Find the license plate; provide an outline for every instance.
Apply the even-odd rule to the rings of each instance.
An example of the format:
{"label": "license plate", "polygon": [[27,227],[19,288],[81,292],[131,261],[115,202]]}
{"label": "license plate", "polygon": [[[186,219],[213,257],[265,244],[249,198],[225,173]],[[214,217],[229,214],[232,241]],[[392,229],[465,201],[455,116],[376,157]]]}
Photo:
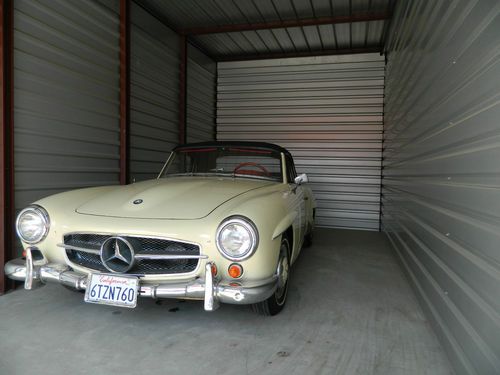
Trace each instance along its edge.
{"label": "license plate", "polygon": [[105,304],[109,305],[133,308],[135,308],[137,304],[137,298],[139,286],[139,281],[137,277],[125,276],[119,276],[108,274],[94,274],[89,275],[84,301],[90,303]]}

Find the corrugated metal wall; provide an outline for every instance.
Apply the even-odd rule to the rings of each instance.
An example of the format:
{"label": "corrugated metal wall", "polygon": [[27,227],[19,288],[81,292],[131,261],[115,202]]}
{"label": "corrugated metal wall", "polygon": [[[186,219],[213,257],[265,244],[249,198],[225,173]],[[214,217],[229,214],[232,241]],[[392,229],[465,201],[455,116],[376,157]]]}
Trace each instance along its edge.
{"label": "corrugated metal wall", "polygon": [[130,33],[131,41],[131,73],[130,124],[130,176],[132,180],[139,181],[156,177],[165,161],[170,150],[178,144],[179,136],[178,113],[179,91],[179,37],[171,30],[150,14],[132,2],[131,11],[131,29]]}
{"label": "corrugated metal wall", "polygon": [[119,176],[119,42],[119,24],[117,11],[94,1],[43,1],[15,0],[14,5],[14,78],[15,182],[16,197],[15,205],[18,210],[39,198],[62,191],[88,186],[117,184]]}
{"label": "corrugated metal wall", "polygon": [[188,46],[188,53],[187,76],[187,142],[211,141],[215,139],[215,114],[216,92],[216,63],[193,46]]}
{"label": "corrugated metal wall", "polygon": [[323,227],[379,230],[379,222],[382,131],[383,117],[384,58],[377,54],[361,54],[357,55],[330,56],[218,63],[217,119],[217,139],[222,140],[255,140],[276,143],[285,147],[293,154],[299,173],[307,173],[318,204],[316,224]]}
{"label": "corrugated metal wall", "polygon": [[383,186],[383,226],[396,249],[458,374],[500,374],[500,102],[500,2],[484,0],[474,1],[433,2],[421,1],[399,2],[393,20],[392,41],[389,46],[386,87]]}

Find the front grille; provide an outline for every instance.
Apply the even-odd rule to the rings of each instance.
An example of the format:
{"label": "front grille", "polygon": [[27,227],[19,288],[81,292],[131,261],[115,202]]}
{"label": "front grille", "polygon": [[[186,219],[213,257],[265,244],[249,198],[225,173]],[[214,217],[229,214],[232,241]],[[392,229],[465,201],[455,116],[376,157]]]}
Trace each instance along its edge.
{"label": "front grille", "polygon": [[[197,245],[163,239],[144,237],[124,236],[120,236],[132,244],[137,257],[133,266],[127,273],[132,274],[145,275],[186,273],[194,271],[198,265],[199,259],[139,259],[140,255],[155,255],[200,256],[200,250]],[[77,233],[79,234],[68,234],[64,236],[64,245],[67,246],[66,251],[67,256],[70,261],[75,264],[83,267],[102,272],[109,272],[102,262],[99,251],[103,242],[112,235],[88,234]]]}

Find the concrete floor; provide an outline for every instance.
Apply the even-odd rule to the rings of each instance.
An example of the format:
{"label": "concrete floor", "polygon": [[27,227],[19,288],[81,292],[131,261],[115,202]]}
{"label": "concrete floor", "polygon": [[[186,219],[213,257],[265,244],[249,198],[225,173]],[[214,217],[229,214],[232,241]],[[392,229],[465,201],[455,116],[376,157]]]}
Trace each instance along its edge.
{"label": "concrete floor", "polygon": [[87,304],[82,301],[83,295],[69,291],[57,285],[49,285],[32,292],[19,290],[0,297],[0,375],[62,374],[268,374],[451,374],[450,365],[420,308],[384,236],[380,233],[317,229],[314,246],[304,250],[294,267],[288,303],[284,311],[278,316],[269,318],[255,315],[248,307],[224,305],[214,313],[205,313],[200,302],[163,301],[159,304],[143,298],[135,310]]}

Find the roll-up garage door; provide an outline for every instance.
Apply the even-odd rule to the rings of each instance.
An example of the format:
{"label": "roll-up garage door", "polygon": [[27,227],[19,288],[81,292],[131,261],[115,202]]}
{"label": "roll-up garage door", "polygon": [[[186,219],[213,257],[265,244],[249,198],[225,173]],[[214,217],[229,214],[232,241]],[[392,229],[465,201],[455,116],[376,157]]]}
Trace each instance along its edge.
{"label": "roll-up garage door", "polygon": [[299,173],[307,173],[318,204],[316,224],[323,227],[379,230],[384,75],[384,58],[377,54],[361,54],[357,55],[328,56],[233,62],[222,62],[218,64],[217,110],[217,140],[253,140],[271,142],[285,147],[293,154]]}
{"label": "roll-up garage door", "polygon": [[130,178],[137,181],[156,177],[168,156],[168,152],[179,143],[178,125],[179,69],[179,39],[177,35],[153,16],[134,3],[131,3],[131,53],[130,144]]}
{"label": "roll-up garage door", "polygon": [[104,4],[94,1],[63,1],[43,0],[39,1],[15,0],[14,4],[14,119],[15,143],[14,147],[15,177],[15,205],[17,210],[38,199],[62,191],[91,186],[115,184],[119,183],[119,58],[119,24],[118,9],[110,8],[111,3]]}

